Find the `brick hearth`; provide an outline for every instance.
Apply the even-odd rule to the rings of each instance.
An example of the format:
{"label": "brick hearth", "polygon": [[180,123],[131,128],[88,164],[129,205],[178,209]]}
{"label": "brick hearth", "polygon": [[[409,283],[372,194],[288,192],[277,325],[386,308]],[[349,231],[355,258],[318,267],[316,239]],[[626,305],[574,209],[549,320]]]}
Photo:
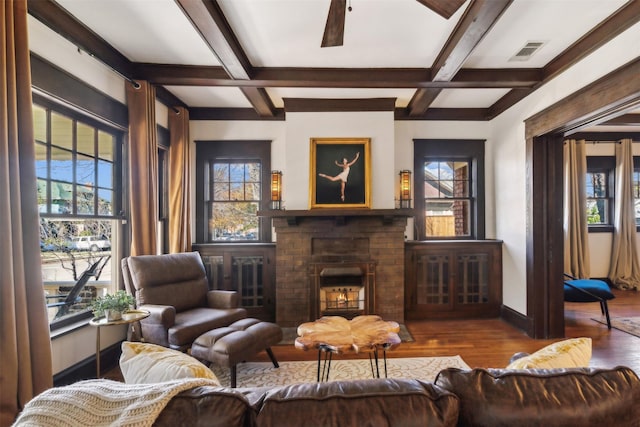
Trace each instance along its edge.
{"label": "brick hearth", "polygon": [[[315,216],[309,214],[295,218],[274,216],[273,223],[277,235],[276,254],[276,322],[282,326],[294,326],[312,320],[312,264],[320,256],[337,259],[354,257],[359,258],[367,257],[376,264],[375,313],[387,320],[404,321],[404,247],[406,223],[406,215],[384,215],[376,216],[367,211],[367,215],[346,217],[321,215]],[[327,254],[327,244],[317,244],[322,241],[327,242],[338,242],[335,246],[335,254]],[[318,254],[318,247],[322,247],[323,253]],[[353,245],[349,245],[349,239],[353,240]],[[363,253],[368,248],[368,254]]]}

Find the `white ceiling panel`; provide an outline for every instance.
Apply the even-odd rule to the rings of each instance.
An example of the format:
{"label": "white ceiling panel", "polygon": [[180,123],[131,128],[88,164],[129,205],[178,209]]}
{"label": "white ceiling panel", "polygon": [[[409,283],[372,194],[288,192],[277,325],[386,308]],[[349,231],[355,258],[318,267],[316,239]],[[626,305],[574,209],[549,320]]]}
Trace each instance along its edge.
{"label": "white ceiling panel", "polygon": [[[537,68],[542,67],[562,52],[605,18],[613,13],[627,1],[624,0],[515,0],[498,22],[481,42],[465,63],[466,68]],[[528,41],[542,41],[546,44],[526,62],[509,61]]]}
{"label": "white ceiling panel", "polygon": [[414,0],[349,0],[353,10],[346,13],[344,41],[344,46],[325,48],[320,48],[329,7],[330,0],[220,0],[219,4],[253,65],[264,67],[427,67],[431,65],[463,11],[464,6],[448,21]]}
{"label": "white ceiling panel", "polygon": [[184,102],[191,107],[231,108],[251,108],[251,105],[247,99],[242,93],[239,88],[233,87],[204,87],[182,86],[165,86],[165,88]]}
{"label": "white ceiling panel", "polygon": [[220,63],[193,27],[174,0],[55,0],[64,8],[98,34],[130,60],[134,62],[151,63],[210,65],[219,65]]}
{"label": "white ceiling panel", "polygon": [[487,108],[509,92],[509,89],[444,89],[439,94],[431,106],[437,108]]}

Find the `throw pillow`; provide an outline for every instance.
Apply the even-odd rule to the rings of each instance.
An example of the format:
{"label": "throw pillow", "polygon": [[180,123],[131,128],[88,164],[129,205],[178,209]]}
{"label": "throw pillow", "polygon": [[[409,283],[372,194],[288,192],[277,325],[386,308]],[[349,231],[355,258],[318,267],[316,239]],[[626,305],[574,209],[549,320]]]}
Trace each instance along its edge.
{"label": "throw pillow", "polygon": [[186,378],[205,378],[214,380],[219,383],[218,379],[210,369],[196,359],[184,353],[153,344],[124,341],[122,345],[122,353],[119,364],[126,383],[154,383]]}
{"label": "throw pillow", "polygon": [[591,358],[592,350],[592,339],[583,337],[564,340],[547,346],[530,355],[515,360],[508,365],[506,369],[546,369],[565,368],[588,367]]}

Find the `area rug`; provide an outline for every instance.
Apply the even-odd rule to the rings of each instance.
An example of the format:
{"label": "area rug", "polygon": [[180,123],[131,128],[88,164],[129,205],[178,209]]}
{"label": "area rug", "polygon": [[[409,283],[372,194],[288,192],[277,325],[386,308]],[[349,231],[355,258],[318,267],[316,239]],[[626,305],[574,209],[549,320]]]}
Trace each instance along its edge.
{"label": "area rug", "polygon": [[[635,336],[640,338],[640,317],[632,317],[630,318],[611,318],[611,327],[627,333]],[[606,319],[593,318],[591,319],[602,324],[606,325]]]}
{"label": "area rug", "polygon": [[[292,362],[280,362],[280,368],[275,368],[271,362],[250,362],[237,364],[237,387],[253,387],[285,385],[308,382],[315,382],[317,378],[317,361],[294,361]],[[387,358],[387,370],[389,378],[397,378],[418,379],[426,381],[434,381],[438,373],[443,369],[450,367],[464,369],[471,368],[457,355],[448,357]],[[370,363],[368,359],[340,359],[338,355],[332,361],[329,379],[330,381],[372,378]],[[223,386],[229,386],[229,369],[216,366],[211,367]],[[381,359],[379,365],[381,377],[384,377],[384,363]]]}
{"label": "area rug", "polygon": [[[283,338],[278,345],[293,345],[296,337],[297,337],[297,327],[283,327]],[[414,339],[404,324],[400,324],[400,331],[398,334],[402,342],[413,342]]]}

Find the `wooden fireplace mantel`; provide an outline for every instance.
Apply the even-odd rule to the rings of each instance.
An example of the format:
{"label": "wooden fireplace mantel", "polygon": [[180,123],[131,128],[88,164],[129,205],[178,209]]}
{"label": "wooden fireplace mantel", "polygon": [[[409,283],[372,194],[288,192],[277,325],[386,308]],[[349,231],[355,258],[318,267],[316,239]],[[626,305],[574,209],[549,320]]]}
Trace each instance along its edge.
{"label": "wooden fireplace mantel", "polygon": [[300,210],[272,210],[258,211],[256,216],[276,218],[285,218],[289,226],[297,226],[302,218],[332,218],[336,223],[336,225],[343,225],[347,222],[349,218],[362,217],[379,217],[384,225],[392,224],[394,218],[405,218],[415,216],[415,209],[368,209],[355,208],[351,209],[322,209]]}

